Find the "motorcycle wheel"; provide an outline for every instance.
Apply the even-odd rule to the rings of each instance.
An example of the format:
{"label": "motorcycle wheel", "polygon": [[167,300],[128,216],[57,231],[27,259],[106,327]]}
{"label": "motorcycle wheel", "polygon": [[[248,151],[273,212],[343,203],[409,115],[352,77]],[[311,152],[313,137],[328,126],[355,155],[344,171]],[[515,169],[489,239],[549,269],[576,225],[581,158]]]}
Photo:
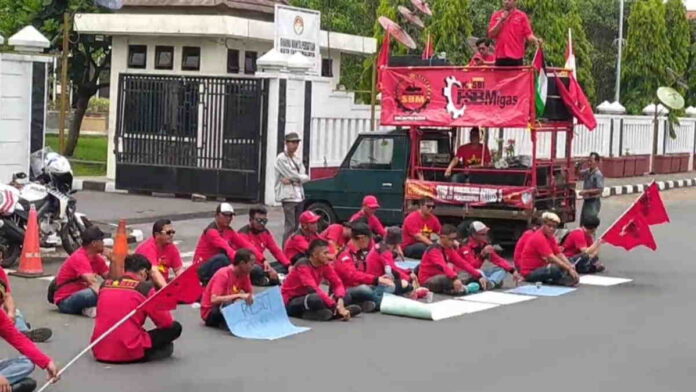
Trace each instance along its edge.
{"label": "motorcycle wheel", "polygon": [[[79,226],[76,220],[74,218],[69,220],[68,224],[65,225],[61,231],[60,235],[63,247],[67,254],[71,254],[80,248],[82,244],[82,231]],[[86,221],[85,224],[85,228],[92,224]]]}
{"label": "motorcycle wheel", "polygon": [[20,257],[21,253],[22,244],[14,243],[4,244],[5,250],[3,256],[4,256],[1,260],[0,265],[4,268],[10,268],[16,265]]}

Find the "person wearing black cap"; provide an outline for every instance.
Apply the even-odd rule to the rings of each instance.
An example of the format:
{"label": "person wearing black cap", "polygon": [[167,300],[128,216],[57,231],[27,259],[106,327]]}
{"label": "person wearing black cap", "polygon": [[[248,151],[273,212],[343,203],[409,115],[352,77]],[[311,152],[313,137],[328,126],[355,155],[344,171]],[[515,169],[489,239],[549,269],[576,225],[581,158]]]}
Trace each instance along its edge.
{"label": "person wearing black cap", "polygon": [[277,157],[275,163],[275,172],[276,176],[275,187],[275,197],[277,201],[282,203],[284,214],[284,223],[283,246],[290,235],[297,229],[297,219],[301,205],[304,200],[304,192],[302,184],[310,180],[300,156],[296,154],[301,140],[298,134],[294,132],[290,132],[285,135],[285,149]]}
{"label": "person wearing black cap", "polygon": [[82,247],[71,255],[61,266],[54,280],[49,287],[49,292],[54,289],[53,300],[61,313],[74,314],[81,314],[94,318],[96,314],[97,296],[100,284],[98,277],[106,278],[109,270],[102,253],[104,253],[104,234],[97,226],[89,226],[82,235]]}

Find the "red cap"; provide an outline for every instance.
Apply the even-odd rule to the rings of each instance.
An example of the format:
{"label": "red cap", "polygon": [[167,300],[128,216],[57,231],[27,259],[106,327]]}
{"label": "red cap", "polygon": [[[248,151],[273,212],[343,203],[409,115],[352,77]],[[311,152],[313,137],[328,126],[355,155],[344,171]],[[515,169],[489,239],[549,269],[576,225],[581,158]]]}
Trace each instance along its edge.
{"label": "red cap", "polygon": [[309,211],[305,211],[300,215],[299,220],[300,224],[309,224],[318,222],[321,218],[316,214],[311,211],[307,210]]}
{"label": "red cap", "polygon": [[380,206],[376,197],[372,195],[369,195],[365,196],[362,202],[363,207],[374,208],[380,208]]}

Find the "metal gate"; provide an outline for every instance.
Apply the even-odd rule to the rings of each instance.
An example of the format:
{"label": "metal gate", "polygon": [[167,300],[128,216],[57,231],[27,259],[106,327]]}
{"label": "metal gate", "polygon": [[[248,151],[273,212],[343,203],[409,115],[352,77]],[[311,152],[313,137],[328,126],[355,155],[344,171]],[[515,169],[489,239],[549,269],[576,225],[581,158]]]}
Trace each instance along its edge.
{"label": "metal gate", "polygon": [[266,131],[265,117],[267,97],[267,82],[263,79],[121,74],[119,79],[118,112],[116,135],[116,186],[120,189],[188,194],[192,193],[250,200],[261,200],[263,192],[263,162],[265,158],[263,143]]}

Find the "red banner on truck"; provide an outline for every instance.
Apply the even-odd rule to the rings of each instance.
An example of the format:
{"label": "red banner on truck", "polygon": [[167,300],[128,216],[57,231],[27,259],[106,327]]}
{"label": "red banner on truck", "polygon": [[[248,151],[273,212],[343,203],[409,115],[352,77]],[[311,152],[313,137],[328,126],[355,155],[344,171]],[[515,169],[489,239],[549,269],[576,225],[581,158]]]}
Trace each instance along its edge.
{"label": "red banner on truck", "polygon": [[502,186],[479,184],[446,183],[414,180],[407,180],[406,185],[406,199],[417,200],[425,197],[429,197],[440,203],[451,204],[457,204],[475,206],[481,206],[489,204],[502,204],[525,209],[533,207],[534,187]]}
{"label": "red banner on truck", "polygon": [[381,76],[381,124],[400,126],[435,126],[448,127],[471,126],[494,127],[527,127],[532,114],[534,103],[534,93],[533,72],[532,68],[520,68],[502,69],[438,67],[413,67],[409,68],[383,68]]}

